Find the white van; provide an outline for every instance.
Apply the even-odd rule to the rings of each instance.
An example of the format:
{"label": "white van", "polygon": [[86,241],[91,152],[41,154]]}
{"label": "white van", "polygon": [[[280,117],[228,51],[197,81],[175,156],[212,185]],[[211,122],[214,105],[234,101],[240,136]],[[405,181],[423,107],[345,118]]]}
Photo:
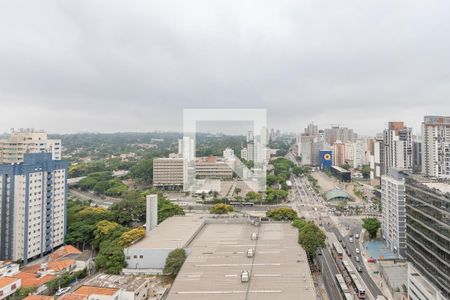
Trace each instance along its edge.
{"label": "white van", "polygon": [[353,238],[350,237],[349,240],[351,244],[353,242]]}

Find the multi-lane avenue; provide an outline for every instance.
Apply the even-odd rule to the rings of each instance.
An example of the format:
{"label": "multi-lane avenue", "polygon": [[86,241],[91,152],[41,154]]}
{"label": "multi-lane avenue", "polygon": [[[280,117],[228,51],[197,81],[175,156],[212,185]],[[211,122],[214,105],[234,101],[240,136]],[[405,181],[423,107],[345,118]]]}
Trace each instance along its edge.
{"label": "multi-lane avenue", "polygon": [[[323,197],[319,196],[315,192],[310,186],[306,178],[302,177],[292,177],[293,191],[291,198],[291,207],[296,210],[300,216],[313,221],[320,226],[330,235],[336,240],[342,241],[346,245],[346,249],[352,254],[351,257],[346,256],[348,260],[352,263],[355,270],[359,267],[363,270],[358,274],[366,288],[366,293],[369,299],[375,299],[378,295],[382,295],[382,293],[364,266],[364,263],[355,261],[358,255],[360,260],[362,257],[356,253],[356,248],[359,248],[359,244],[355,242],[355,238],[351,243],[348,235],[350,232],[359,234],[362,226],[354,224],[348,226],[349,230],[345,235],[342,235],[332,221],[329,215],[329,209],[325,204]],[[336,263],[331,254],[331,248],[322,249],[321,255],[317,256],[322,272],[322,277],[325,287],[330,299],[342,299],[341,295],[334,276],[339,272]],[[288,158],[297,163],[292,155],[288,155]]]}

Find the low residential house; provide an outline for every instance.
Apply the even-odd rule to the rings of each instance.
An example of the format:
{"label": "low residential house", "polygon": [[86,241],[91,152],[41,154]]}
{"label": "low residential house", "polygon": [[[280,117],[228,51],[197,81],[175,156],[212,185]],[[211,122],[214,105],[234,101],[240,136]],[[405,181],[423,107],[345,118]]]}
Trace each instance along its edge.
{"label": "low residential house", "polygon": [[38,295],[30,295],[26,297],[22,300],[54,300],[54,296]]}
{"label": "low residential house", "polygon": [[0,299],[4,299],[13,294],[21,287],[21,279],[14,277],[5,276],[0,278]]}
{"label": "low residential house", "polygon": [[39,293],[45,290],[46,288],[46,283],[56,278],[56,276],[48,274],[43,275],[39,275],[32,273],[20,272],[13,276],[17,278],[21,279],[21,284],[23,288],[35,288],[38,290],[35,292]]}
{"label": "low residential house", "polygon": [[50,254],[48,260],[50,261],[54,261],[67,259],[71,258],[72,259],[76,259],[82,252],[78,249],[75,247],[71,245],[65,245],[56,250]]}
{"label": "low residential house", "polygon": [[88,250],[82,251],[71,245],[65,245],[56,250],[48,256],[48,261],[63,261],[68,259],[72,259],[76,261],[76,267],[74,271],[82,270],[88,267],[92,262],[92,252]]}
{"label": "low residential house", "polygon": [[19,271],[19,264],[13,263],[9,261],[0,261],[0,277],[8,276],[12,276],[18,273]]}
{"label": "low residential house", "polygon": [[150,279],[148,278],[136,276],[116,275],[103,274],[99,274],[94,277],[86,282],[85,284],[89,286],[116,288],[120,290],[120,300],[144,300],[148,298],[150,286]]}
{"label": "low residential house", "polygon": [[90,286],[83,285],[77,289],[72,293],[66,294],[59,298],[61,300],[119,300],[120,289],[114,288],[106,288]]}
{"label": "low residential house", "polygon": [[67,272],[69,273],[76,269],[76,261],[73,259],[67,259],[59,261],[50,261],[46,263],[31,265],[22,269],[22,272],[31,273],[38,275],[50,274],[53,275],[61,275]]}

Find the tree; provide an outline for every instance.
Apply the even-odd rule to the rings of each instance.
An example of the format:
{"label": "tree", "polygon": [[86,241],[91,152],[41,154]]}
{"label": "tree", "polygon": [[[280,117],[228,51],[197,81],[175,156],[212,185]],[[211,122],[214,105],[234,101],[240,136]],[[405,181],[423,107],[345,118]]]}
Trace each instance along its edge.
{"label": "tree", "polygon": [[158,224],[162,222],[166,219],[173,216],[178,215],[184,215],[185,213],[183,209],[178,205],[170,202],[159,196],[158,201]]}
{"label": "tree", "polygon": [[240,189],[242,188],[236,187],[234,191],[234,194],[239,195],[239,194],[242,190]]}
{"label": "tree", "polygon": [[370,165],[363,165],[361,169],[363,177],[364,178],[370,178]]}
{"label": "tree", "polygon": [[152,182],[153,176],[153,158],[149,159],[145,159],[140,161],[130,169],[130,176],[135,179],[141,182],[149,184]]}
{"label": "tree", "polygon": [[372,239],[376,238],[378,231],[381,226],[381,225],[380,221],[376,218],[374,217],[370,217],[372,218],[366,218],[362,219],[363,223],[362,227],[367,230],[371,239]]}
{"label": "tree", "polygon": [[252,191],[251,191],[247,193],[245,197],[246,199],[246,200],[255,202],[256,201],[260,200],[261,199],[261,195],[259,193]]}
{"label": "tree", "polygon": [[100,247],[100,251],[96,257],[96,268],[103,269],[106,273],[111,274],[120,274],[121,270],[126,266],[125,257],[123,251],[123,247],[119,246],[116,241],[106,241],[101,243]]}
{"label": "tree", "polygon": [[228,205],[223,203],[219,203],[217,204],[216,204],[210,208],[210,213],[217,214],[226,214],[234,211],[234,208],[230,205]]}
{"label": "tree", "polygon": [[325,233],[312,222],[308,222],[303,225],[299,231],[299,242],[302,246],[308,255],[312,256],[316,255],[318,249],[325,247],[325,241],[326,237]]}
{"label": "tree", "polygon": [[309,222],[301,219],[295,219],[292,224],[293,227],[295,227],[300,230]]}
{"label": "tree", "polygon": [[176,276],[180,270],[187,256],[185,250],[181,248],[178,248],[171,251],[166,259],[165,265],[163,271],[164,273],[172,276]]}
{"label": "tree", "polygon": [[118,223],[105,220],[103,220],[98,222],[95,226],[94,237],[95,244],[99,245],[102,241],[106,239],[112,232],[120,228],[122,226],[118,224]]}
{"label": "tree", "polygon": [[278,180],[277,176],[273,175],[274,174],[270,174],[266,176],[266,183],[268,187],[270,187],[274,185],[274,184],[277,183],[277,179]]}
{"label": "tree", "polygon": [[120,237],[118,241],[118,245],[122,247],[127,247],[134,242],[141,239],[145,236],[146,230],[144,227],[137,227],[139,228],[134,228],[130,230],[123,233]]}
{"label": "tree", "polygon": [[278,221],[283,220],[294,220],[298,218],[297,212],[290,208],[273,208],[275,209],[271,209],[266,212],[266,216],[273,219],[274,220]]}

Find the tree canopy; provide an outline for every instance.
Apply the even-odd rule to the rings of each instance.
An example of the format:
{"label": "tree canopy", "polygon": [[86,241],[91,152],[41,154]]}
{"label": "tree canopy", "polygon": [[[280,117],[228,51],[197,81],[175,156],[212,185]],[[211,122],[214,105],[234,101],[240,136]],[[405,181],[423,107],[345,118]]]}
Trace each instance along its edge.
{"label": "tree canopy", "polygon": [[373,217],[369,217],[371,218],[366,218],[362,219],[363,223],[362,227],[367,230],[371,239],[372,239],[376,238],[378,231],[381,226],[381,223],[377,218]]}
{"label": "tree canopy", "polygon": [[169,253],[167,258],[166,259],[165,266],[163,272],[166,274],[174,276],[177,275],[186,259],[186,254],[185,250],[181,248],[176,248],[178,249],[175,249]]}
{"label": "tree canopy", "polygon": [[216,204],[210,208],[210,213],[217,214],[226,214],[234,211],[234,208],[230,205],[229,205],[222,203],[218,203]]}
{"label": "tree canopy", "polygon": [[278,221],[285,220],[294,220],[298,218],[297,212],[291,208],[273,208],[275,209],[271,209],[266,212],[266,216],[273,219],[274,220]]}

